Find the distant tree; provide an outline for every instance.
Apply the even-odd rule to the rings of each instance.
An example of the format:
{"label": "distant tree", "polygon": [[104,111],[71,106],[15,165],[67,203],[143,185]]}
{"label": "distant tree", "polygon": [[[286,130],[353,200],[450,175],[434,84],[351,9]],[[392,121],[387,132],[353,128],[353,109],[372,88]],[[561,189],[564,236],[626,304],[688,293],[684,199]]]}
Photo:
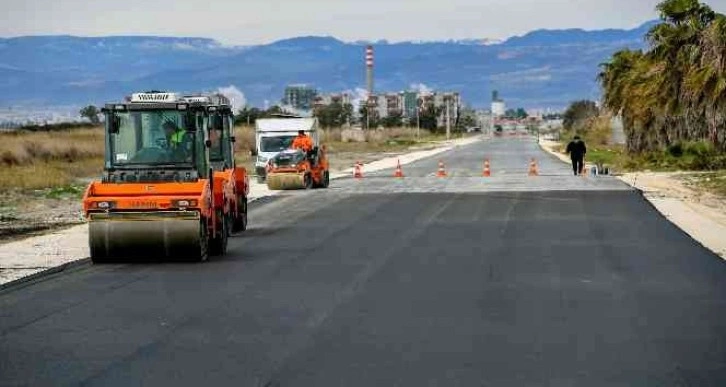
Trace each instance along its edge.
{"label": "distant tree", "polygon": [[365,129],[372,128],[376,128],[379,124],[379,120],[377,112],[375,110],[371,110],[369,116],[368,112],[368,108],[365,104],[361,104],[361,106],[359,109],[360,121],[361,127]]}
{"label": "distant tree", "polygon": [[399,127],[403,126],[403,118],[402,114],[398,114],[390,115],[382,119],[381,122],[382,125],[387,128]]}
{"label": "distant tree", "polygon": [[505,112],[505,116],[509,118],[516,119],[523,119],[528,117],[528,114],[527,114],[525,109],[520,107],[521,108],[513,109],[509,109]]}
{"label": "distant tree", "polygon": [[593,119],[599,115],[599,110],[595,102],[587,100],[580,100],[572,103],[565,112],[563,116],[563,125],[566,130],[578,132],[584,130],[590,120]]}
{"label": "distant tree", "polygon": [[246,106],[239,111],[237,115],[235,115],[235,125],[250,124],[254,124],[257,118],[261,117],[263,113],[259,108]]}
{"label": "distant tree", "polygon": [[80,110],[80,115],[85,118],[88,118],[92,124],[97,125],[101,122],[100,121],[99,116],[100,112],[96,106],[92,105],[88,105]]}
{"label": "distant tree", "polygon": [[478,122],[477,119],[476,110],[466,107],[460,110],[458,117],[457,128],[464,129],[477,126]]}
{"label": "distant tree", "polygon": [[423,107],[419,113],[419,117],[420,127],[428,130],[435,131],[438,129],[438,118],[443,112],[444,108],[442,107],[437,108],[431,107]]}
{"label": "distant tree", "polygon": [[316,108],[314,112],[315,117],[317,117],[319,122],[322,127],[327,128],[341,127],[350,121],[352,117],[353,107],[349,104],[332,103],[328,105]]}

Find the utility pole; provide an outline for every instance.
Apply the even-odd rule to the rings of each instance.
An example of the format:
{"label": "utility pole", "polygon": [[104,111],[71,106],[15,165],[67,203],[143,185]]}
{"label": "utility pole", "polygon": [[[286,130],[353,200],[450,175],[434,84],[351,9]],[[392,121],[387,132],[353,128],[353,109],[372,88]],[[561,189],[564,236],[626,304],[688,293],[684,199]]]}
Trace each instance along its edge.
{"label": "utility pole", "polygon": [[416,111],[417,119],[417,140],[421,139],[420,138],[420,108],[417,103]]}
{"label": "utility pole", "polygon": [[450,111],[449,113],[450,105],[450,101],[447,97],[446,102],[446,137],[448,141],[450,138]]}

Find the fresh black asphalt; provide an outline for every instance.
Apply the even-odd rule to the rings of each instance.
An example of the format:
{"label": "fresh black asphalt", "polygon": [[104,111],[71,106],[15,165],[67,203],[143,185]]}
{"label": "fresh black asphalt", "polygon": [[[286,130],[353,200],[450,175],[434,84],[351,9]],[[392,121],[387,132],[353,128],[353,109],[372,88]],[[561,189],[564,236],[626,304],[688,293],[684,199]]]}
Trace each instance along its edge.
{"label": "fresh black asphalt", "polygon": [[[443,188],[437,192],[357,192],[352,187],[377,184],[372,180],[333,182],[333,189],[288,193],[252,208],[249,232],[232,238],[228,255],[201,264],[173,263],[112,264],[81,268],[25,286],[0,291],[0,385],[197,386],[475,386],[726,386],[726,264],[661,217],[638,193],[605,181],[602,190],[531,190],[507,192],[462,192]],[[525,142],[501,140],[458,149],[449,164],[453,169],[466,170],[455,158],[470,152],[472,161],[488,148],[510,149],[514,158]],[[427,171],[439,158],[411,166]],[[553,166],[553,174],[566,175],[566,165]]]}

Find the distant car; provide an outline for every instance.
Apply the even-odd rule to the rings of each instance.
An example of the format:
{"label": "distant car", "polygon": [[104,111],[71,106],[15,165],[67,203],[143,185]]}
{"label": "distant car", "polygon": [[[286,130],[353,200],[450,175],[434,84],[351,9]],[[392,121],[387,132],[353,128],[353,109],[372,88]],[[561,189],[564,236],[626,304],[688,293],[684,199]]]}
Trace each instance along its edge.
{"label": "distant car", "polygon": [[466,129],[467,133],[477,132],[481,132],[481,128],[479,127],[470,127]]}

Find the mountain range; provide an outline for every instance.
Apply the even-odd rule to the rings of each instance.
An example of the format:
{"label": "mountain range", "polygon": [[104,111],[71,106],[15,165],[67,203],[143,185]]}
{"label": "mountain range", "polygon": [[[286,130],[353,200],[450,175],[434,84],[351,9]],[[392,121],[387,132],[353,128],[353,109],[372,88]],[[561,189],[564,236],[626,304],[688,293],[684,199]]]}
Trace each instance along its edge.
{"label": "mountain range", "polygon": [[[299,37],[256,46],[226,46],[212,39],[142,36],[86,37],[60,36],[33,36],[0,39],[0,106],[82,105],[103,103],[120,99],[131,92],[151,89],[183,91],[211,90],[232,85],[243,91],[249,104],[261,107],[265,100],[272,104],[279,101],[286,85],[302,83],[313,85],[323,92],[354,90],[365,85],[364,53],[366,42],[344,42],[332,37]],[[631,30],[539,30],[500,42],[481,40],[426,42],[375,42],[375,89],[382,91],[398,91],[420,84],[432,89],[460,91],[466,104],[483,107],[489,103],[491,91],[497,89],[510,106],[561,108],[576,99],[599,97],[596,79],[599,64],[607,60],[612,53],[623,48],[643,48],[645,35],[653,21]]]}

